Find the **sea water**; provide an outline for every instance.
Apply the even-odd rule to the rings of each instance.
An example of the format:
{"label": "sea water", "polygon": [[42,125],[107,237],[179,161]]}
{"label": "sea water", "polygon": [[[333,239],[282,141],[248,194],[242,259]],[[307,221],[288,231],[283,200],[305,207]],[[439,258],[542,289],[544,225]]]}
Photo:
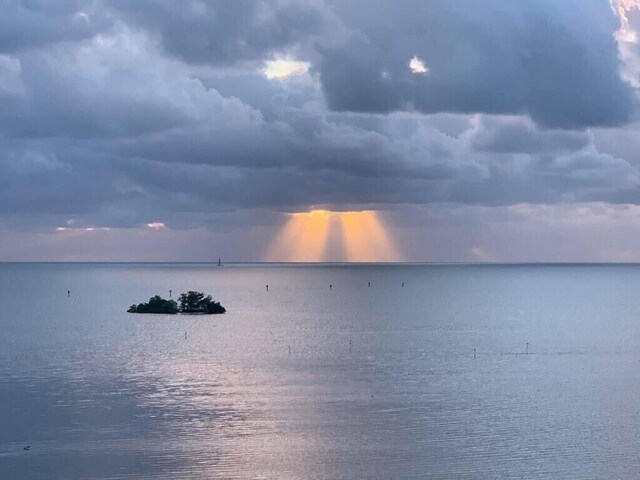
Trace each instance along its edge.
{"label": "sea water", "polygon": [[[0,479],[410,479],[638,479],[640,473],[640,265],[260,265],[118,264],[0,264]],[[186,290],[209,292],[228,309],[219,316],[135,315],[126,313],[127,307],[157,294],[168,297],[171,289],[173,297]]]}

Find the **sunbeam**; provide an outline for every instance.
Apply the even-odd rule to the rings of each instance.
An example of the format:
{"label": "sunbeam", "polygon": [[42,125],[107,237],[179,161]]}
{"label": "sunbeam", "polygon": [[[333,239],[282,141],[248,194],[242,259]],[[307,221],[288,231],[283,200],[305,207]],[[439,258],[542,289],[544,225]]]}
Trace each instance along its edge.
{"label": "sunbeam", "polygon": [[386,262],[401,261],[402,257],[376,212],[372,211],[362,211],[360,212],[345,212],[340,214],[343,233],[343,243],[345,251],[346,260],[350,262]]}
{"label": "sunbeam", "polygon": [[[264,257],[267,261],[313,262],[332,261],[365,262],[383,262],[402,261],[402,256],[375,211],[334,212],[325,210],[313,210],[309,212],[291,214],[288,221],[269,247]],[[336,245],[329,245],[333,239]],[[330,259],[329,252],[334,252]]]}
{"label": "sunbeam", "polygon": [[270,247],[265,257],[266,261],[320,262],[324,261],[332,213],[324,210],[314,210],[310,212],[291,214],[289,219]]}

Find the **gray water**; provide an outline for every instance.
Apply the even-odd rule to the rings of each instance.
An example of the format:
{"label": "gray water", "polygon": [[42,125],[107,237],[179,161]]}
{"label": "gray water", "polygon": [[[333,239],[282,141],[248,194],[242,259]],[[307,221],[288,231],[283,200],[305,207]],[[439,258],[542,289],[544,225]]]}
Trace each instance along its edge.
{"label": "gray water", "polygon": [[[640,465],[640,266],[322,266],[94,265],[0,264],[0,479],[395,479],[639,479]],[[157,293],[167,296],[170,288],[175,294],[192,288],[209,292],[229,310],[222,316],[151,316],[126,314],[126,308]]]}

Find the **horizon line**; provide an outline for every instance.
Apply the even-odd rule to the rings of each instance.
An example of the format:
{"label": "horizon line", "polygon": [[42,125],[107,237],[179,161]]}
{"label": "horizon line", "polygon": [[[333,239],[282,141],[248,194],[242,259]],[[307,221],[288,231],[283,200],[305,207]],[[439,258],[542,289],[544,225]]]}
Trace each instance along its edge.
{"label": "horizon line", "polygon": [[[262,265],[318,266],[418,266],[507,266],[548,265],[552,266],[573,265],[640,265],[640,261],[508,261],[497,261],[493,262],[477,261],[438,261],[412,262],[408,261],[392,262],[359,262],[337,261],[318,262],[266,261],[235,261],[223,262],[221,266],[230,265]],[[48,264],[52,265],[59,264],[74,265],[108,264],[119,265],[128,264],[132,265],[136,264],[157,265],[161,264],[180,265],[208,265],[219,266],[216,260],[207,261],[123,261],[111,260],[107,261],[97,260],[86,260],[79,261],[71,260],[0,260],[0,265],[7,264]]]}

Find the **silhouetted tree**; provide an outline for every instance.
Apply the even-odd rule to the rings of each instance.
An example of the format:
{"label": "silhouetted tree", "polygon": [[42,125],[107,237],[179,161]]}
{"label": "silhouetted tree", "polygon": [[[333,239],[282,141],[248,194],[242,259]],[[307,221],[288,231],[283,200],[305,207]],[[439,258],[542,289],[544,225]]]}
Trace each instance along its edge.
{"label": "silhouetted tree", "polygon": [[203,292],[190,291],[186,293],[183,293],[179,296],[180,312],[185,313],[195,313],[218,314],[225,313],[226,309],[219,304],[221,303],[213,301],[211,295],[205,296]]}
{"label": "silhouetted tree", "polygon": [[150,298],[148,303],[141,303],[137,305],[131,305],[127,311],[130,313],[140,313],[163,314],[174,314],[178,313],[178,304],[173,300],[167,300],[157,295]]}

